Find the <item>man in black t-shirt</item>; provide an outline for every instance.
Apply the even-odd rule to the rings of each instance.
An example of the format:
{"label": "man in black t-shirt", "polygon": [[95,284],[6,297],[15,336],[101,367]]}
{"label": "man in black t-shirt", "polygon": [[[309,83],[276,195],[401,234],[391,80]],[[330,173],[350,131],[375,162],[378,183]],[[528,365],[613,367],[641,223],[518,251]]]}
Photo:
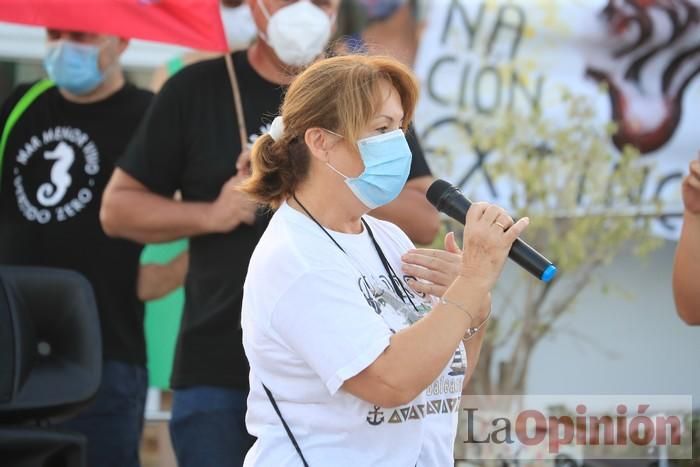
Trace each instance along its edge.
{"label": "man in black t-shirt", "polygon": [[[285,87],[291,81],[290,66],[303,66],[323,52],[340,0],[292,2],[285,0],[261,0],[249,3],[262,38],[247,50],[231,54],[242,100],[245,127],[249,130],[248,141],[241,140],[225,58],[203,61],[187,67],[171,78],[156,96],[124,158],[120,160],[103,199],[102,223],[107,233],[145,243],[165,242],[184,237],[190,237],[190,264],[185,286],[185,307],[178,341],[171,385],[175,390],[170,432],[180,467],[205,465],[240,466],[252,440],[244,428],[249,371],[241,340],[240,315],[243,286],[250,257],[267,223],[267,218],[256,213],[256,206],[235,188],[247,174],[247,153],[250,143],[266,130],[279,109]],[[411,178],[397,200],[373,214],[392,220],[414,237],[425,242],[431,240],[439,226],[437,213],[424,198],[431,177],[420,147],[412,140],[413,158]],[[182,193],[181,202],[171,199],[177,189]]]}
{"label": "man in black t-shirt", "polygon": [[[140,244],[108,238],[101,228],[99,217],[102,193],[113,171],[116,160],[123,152],[152,98],[152,94],[126,83],[118,61],[129,42],[118,37],[86,33],[49,30],[45,67],[51,80],[17,87],[0,108],[0,129],[9,135],[0,159],[0,234],[0,264],[58,267],[75,270],[87,277],[95,292],[102,330],[102,349],[103,361],[102,380],[95,400],[86,410],[65,424],[66,428],[86,434],[88,466],[127,467],[140,465],[138,455],[147,385],[146,358],[143,324],[143,306],[136,294]],[[38,95],[28,106],[26,96]],[[13,125],[11,115],[20,116]]]}

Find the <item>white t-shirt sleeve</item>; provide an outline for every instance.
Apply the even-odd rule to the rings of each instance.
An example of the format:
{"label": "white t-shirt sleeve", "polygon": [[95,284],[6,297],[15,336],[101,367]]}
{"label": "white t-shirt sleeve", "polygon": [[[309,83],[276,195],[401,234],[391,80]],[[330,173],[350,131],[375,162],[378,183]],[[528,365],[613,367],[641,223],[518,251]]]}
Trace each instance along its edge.
{"label": "white t-shirt sleeve", "polygon": [[369,366],[389,345],[392,333],[384,322],[368,304],[355,281],[346,272],[335,269],[325,269],[304,274],[291,285],[274,307],[271,317],[271,328],[293,352],[297,353],[322,380],[331,395],[335,394],[345,381],[356,375]]}

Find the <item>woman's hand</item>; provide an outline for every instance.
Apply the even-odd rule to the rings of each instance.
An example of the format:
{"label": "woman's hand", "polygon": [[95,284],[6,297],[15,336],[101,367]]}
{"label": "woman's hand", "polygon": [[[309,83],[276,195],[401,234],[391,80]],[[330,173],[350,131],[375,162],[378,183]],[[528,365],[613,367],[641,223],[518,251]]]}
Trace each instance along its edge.
{"label": "woman's hand", "polygon": [[462,252],[456,242],[454,232],[449,232],[444,239],[445,250],[431,249],[416,249],[410,250],[402,256],[403,263],[402,267],[403,273],[419,280],[410,278],[406,281],[416,293],[431,295],[438,297],[442,296],[450,285],[456,278],[461,270]]}
{"label": "woman's hand", "polygon": [[465,251],[460,250],[455,240],[454,233],[448,233],[445,238],[445,250],[429,249],[412,249],[402,256],[404,274],[412,276],[419,280],[407,279],[408,284],[415,292],[441,297],[459,275],[477,277],[482,277],[487,281],[489,290],[499,275],[512,244],[529,223],[529,218],[524,218],[515,223],[511,217],[500,207],[486,203],[474,203],[468,212],[464,235]]}
{"label": "woman's hand", "polygon": [[501,273],[505,260],[513,243],[525,229],[529,223],[529,219],[525,217],[514,223],[513,219],[499,206],[483,202],[472,203],[467,213],[463,238],[464,250],[462,254],[461,269],[458,275],[483,279],[488,290],[492,288]]}

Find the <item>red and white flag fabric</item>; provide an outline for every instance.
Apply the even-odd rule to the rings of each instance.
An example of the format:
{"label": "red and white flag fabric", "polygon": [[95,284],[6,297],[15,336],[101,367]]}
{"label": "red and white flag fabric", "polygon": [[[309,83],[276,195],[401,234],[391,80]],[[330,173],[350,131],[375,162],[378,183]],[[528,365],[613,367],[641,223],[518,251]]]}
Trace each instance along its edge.
{"label": "red and white flag fabric", "polygon": [[133,38],[180,45],[196,49],[222,52],[228,49],[220,14],[219,0],[0,0],[0,21],[60,29],[118,35],[127,38]]}

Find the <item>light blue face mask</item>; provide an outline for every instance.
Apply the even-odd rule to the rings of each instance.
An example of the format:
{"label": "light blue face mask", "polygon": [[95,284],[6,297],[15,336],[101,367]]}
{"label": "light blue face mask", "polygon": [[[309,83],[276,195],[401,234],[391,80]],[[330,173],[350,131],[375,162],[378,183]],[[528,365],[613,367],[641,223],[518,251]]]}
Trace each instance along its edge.
{"label": "light blue face mask", "polygon": [[105,77],[99,66],[99,55],[100,49],[97,45],[78,44],[68,41],[61,41],[48,45],[48,51],[44,61],[44,66],[50,80],[56,83],[58,87],[66,90],[73,94],[80,95],[87,94],[96,88],[103,82]]}
{"label": "light blue face mask", "polygon": [[387,133],[358,140],[357,144],[365,169],[358,177],[348,177],[340,172],[329,163],[326,164],[334,171],[345,178],[345,182],[359,200],[371,210],[387,204],[397,198],[404,186],[408,178],[411,165],[412,155],[403,130],[398,129]]}

